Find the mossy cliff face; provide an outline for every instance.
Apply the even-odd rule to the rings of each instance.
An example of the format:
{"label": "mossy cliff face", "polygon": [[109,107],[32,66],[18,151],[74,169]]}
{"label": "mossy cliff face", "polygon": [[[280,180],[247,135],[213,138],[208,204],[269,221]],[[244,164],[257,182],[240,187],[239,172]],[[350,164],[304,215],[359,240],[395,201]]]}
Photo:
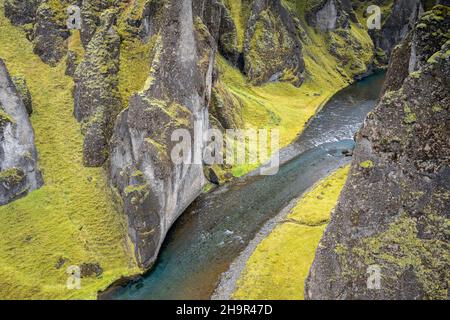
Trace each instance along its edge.
{"label": "mossy cliff face", "polygon": [[100,166],[106,161],[108,154],[108,143],[112,133],[112,127],[115,119],[121,108],[121,99],[118,89],[118,85],[120,38],[114,26],[116,16],[114,12],[110,11],[105,11],[102,15],[102,23],[96,32],[86,49],[86,52],[82,61],[76,70],[74,78],[75,82],[74,101],[75,99],[74,114],[78,121],[82,122],[82,128],[85,135],[84,148],[84,161],[86,166]]}
{"label": "mossy cliff face", "polygon": [[[448,138],[449,131],[450,79],[450,64],[448,31],[443,31],[446,36],[435,34],[431,17],[438,17],[441,26],[448,28],[449,19],[448,8],[438,6],[423,16],[408,39],[413,39],[410,48],[414,46],[419,53],[414,60],[420,69],[411,73],[402,82],[397,77],[394,84],[388,83],[386,93],[357,136],[357,145],[349,178],[318,250],[306,284],[305,296],[310,299],[446,299],[448,295],[448,283],[450,262],[448,236],[450,196],[450,164]],[[380,269],[381,285],[378,290],[370,286],[370,268],[374,266]],[[410,59],[397,59],[398,55],[394,53],[393,63],[406,65],[392,67],[403,69],[409,65]],[[434,54],[426,48],[439,48]],[[407,51],[401,47],[396,50]]]}
{"label": "mossy cliff face", "polygon": [[350,20],[357,23],[357,19],[351,5],[351,1],[345,0],[337,1],[339,0],[323,0],[321,1],[309,1],[310,8],[306,15],[307,22],[311,25],[323,31],[331,31],[340,28],[348,28],[350,25]]}
{"label": "mossy cliff face", "polygon": [[0,205],[4,205],[25,195],[29,192],[39,188],[43,183],[41,174],[38,167],[37,160],[37,154],[34,142],[34,132],[28,117],[28,112],[26,107],[19,92],[11,78],[2,59],[0,59]]}
{"label": "mossy cliff face", "polygon": [[294,21],[290,14],[279,0],[257,0],[253,2],[251,14],[247,23],[244,47],[244,68],[245,72],[253,84],[260,84],[269,81],[277,81],[284,78],[288,74],[290,74],[292,83],[297,86],[300,86],[303,80],[302,73],[304,70],[304,63],[301,50],[301,45]]}
{"label": "mossy cliff face", "polygon": [[67,25],[68,16],[67,11],[68,6],[78,4],[79,0],[29,0],[25,1],[19,0],[7,0],[5,3],[5,16],[9,18],[13,24],[22,26],[27,33],[29,39],[33,41],[33,46],[35,54],[39,55],[42,60],[49,65],[54,66],[65,57],[67,50],[67,39],[70,35]]}

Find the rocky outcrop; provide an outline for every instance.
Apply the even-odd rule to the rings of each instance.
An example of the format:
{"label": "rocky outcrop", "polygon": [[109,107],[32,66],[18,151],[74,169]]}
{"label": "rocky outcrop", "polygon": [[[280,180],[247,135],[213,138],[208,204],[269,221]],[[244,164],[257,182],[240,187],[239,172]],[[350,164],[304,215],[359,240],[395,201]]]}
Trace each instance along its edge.
{"label": "rocky outcrop", "polygon": [[238,48],[237,29],[230,12],[228,8],[224,5],[223,1],[217,0],[198,0],[194,2],[194,13],[201,18],[204,23],[207,27],[211,35],[215,40],[218,46],[219,51],[229,62],[238,67],[242,67],[241,54]]}
{"label": "rocky outcrop", "polygon": [[42,177],[37,165],[37,154],[34,142],[34,135],[32,127],[28,117],[27,110],[18,91],[9,74],[3,61],[0,59],[0,205],[4,205],[25,195],[29,192],[38,188],[43,184]]}
{"label": "rocky outcrop", "polygon": [[218,81],[214,86],[212,92],[210,108],[210,116],[214,118],[218,124],[215,126],[223,130],[226,129],[234,129],[243,128],[244,124],[242,117],[242,106],[240,100],[236,97],[227,88],[222,82]]}
{"label": "rocky outcrop", "polygon": [[[450,131],[450,94],[450,41],[446,27],[439,30],[439,26],[447,26],[450,18],[449,8],[440,6],[423,16],[408,39],[412,44],[404,44],[394,52],[390,70],[401,70],[406,79],[388,77],[385,94],[376,108],[367,118],[363,127],[357,135],[357,145],[349,178],[328,227],[316,253],[316,257],[306,283],[305,296],[310,299],[447,299],[450,260],[448,234],[450,198],[450,146],[448,138]],[[408,74],[403,71],[408,70],[412,55],[418,70]],[[415,48],[417,54],[413,54],[411,48]]]}
{"label": "rocky outcrop", "polygon": [[108,156],[108,144],[110,139],[115,118],[119,112],[121,107],[121,100],[117,89],[118,81],[120,46],[120,38],[115,29],[115,13],[111,11],[105,11],[102,16],[102,24],[97,31],[87,47],[83,60],[77,68],[74,79],[75,81],[74,100],[75,104],[74,112],[76,119],[82,123],[82,130],[85,135],[83,152],[85,165],[94,167],[102,165],[106,160]]}
{"label": "rocky outcrop", "polygon": [[301,50],[302,49],[297,32],[296,26],[289,12],[285,9],[280,0],[257,0],[253,2],[252,12],[247,24],[244,47],[244,69],[246,74],[252,83],[257,84],[261,84],[268,81],[276,81],[285,80],[290,82],[299,87],[303,81],[304,63]]}
{"label": "rocky outcrop", "polygon": [[400,89],[404,80],[409,74],[420,69],[427,63],[427,59],[440,49],[441,45],[445,42],[448,36],[443,30],[450,30],[450,23],[449,19],[444,19],[442,15],[446,12],[437,10],[426,12],[420,19],[414,32],[409,33],[405,40],[397,47],[393,51],[386,78],[387,78],[385,85],[382,91],[383,94],[388,91],[394,91]]}
{"label": "rocky outcrop", "polygon": [[79,4],[79,0],[28,0],[24,1],[20,0],[5,0],[5,16],[9,18],[13,24],[22,25],[27,33],[29,40],[33,42],[33,48],[35,53],[46,63],[54,67],[67,54],[67,38],[71,35],[67,27],[67,23],[68,17],[67,10],[69,6]]}
{"label": "rocky outcrop", "polygon": [[[94,36],[98,28],[102,25],[101,16],[104,11],[108,9],[118,10],[121,0],[92,0],[88,1],[84,1],[80,4],[81,24],[81,40],[85,48],[86,48],[91,40]],[[137,4],[143,1],[135,1]]]}
{"label": "rocky outcrop", "polygon": [[5,16],[9,18],[13,24],[18,25],[22,25],[36,22],[35,21],[36,13],[38,7],[41,0],[5,0],[4,7],[5,5]]}
{"label": "rocky outcrop", "polygon": [[77,1],[62,0],[64,1],[46,0],[42,0],[38,8],[37,9],[33,37],[34,52],[46,63],[54,67],[67,53],[67,39],[70,35],[70,32],[67,27],[67,9],[70,4]]}
{"label": "rocky outcrop", "polygon": [[134,36],[138,36],[143,42],[147,42],[150,38],[158,33],[161,23],[164,1],[160,0],[141,0],[135,2],[125,14],[124,20],[126,21],[124,31]]}
{"label": "rocky outcrop", "polygon": [[350,20],[356,22],[357,20],[355,14],[352,9],[351,1],[347,0],[323,0],[309,10],[306,15],[306,19],[308,23],[323,32],[333,31],[339,28],[347,29],[350,25]]}
{"label": "rocky outcrop", "polygon": [[153,264],[167,231],[182,212],[200,193],[205,182],[202,163],[191,159],[193,164],[175,163],[170,158],[175,142],[171,140],[174,129],[184,129],[194,138],[192,148],[200,156],[204,146],[202,135],[208,127],[208,103],[210,99],[215,52],[215,43],[208,31],[193,14],[193,0],[181,0],[168,2],[163,8],[161,22],[161,34],[156,44],[151,73],[143,90],[133,95],[130,99],[128,108],[121,113],[116,122],[110,150],[110,166],[109,171],[111,184],[123,205],[128,221],[128,233],[135,246],[135,254],[141,267],[148,268]]}
{"label": "rocky outcrop", "polygon": [[312,26],[323,32],[333,31],[339,29],[346,29],[350,27],[350,21],[357,22],[357,19],[350,0],[322,0],[308,10],[306,14],[306,21]]}

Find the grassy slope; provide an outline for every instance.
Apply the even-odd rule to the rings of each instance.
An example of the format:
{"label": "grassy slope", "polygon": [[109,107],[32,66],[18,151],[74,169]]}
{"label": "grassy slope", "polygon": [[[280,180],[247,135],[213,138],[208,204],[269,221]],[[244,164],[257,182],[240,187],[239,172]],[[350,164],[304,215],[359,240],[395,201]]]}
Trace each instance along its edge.
{"label": "grassy slope", "polygon": [[[0,1],[0,57],[4,59],[11,73],[24,75],[29,85],[33,99],[34,112],[31,119],[36,135],[36,143],[46,186],[24,198],[0,209],[0,298],[49,298],[53,299],[72,298],[95,298],[98,290],[104,288],[118,277],[137,272],[134,261],[126,249],[124,219],[112,206],[110,198],[106,191],[106,178],[102,169],[89,169],[82,166],[82,138],[79,127],[73,116],[73,102],[71,91],[73,84],[71,78],[64,76],[64,62],[55,68],[51,68],[40,61],[38,57],[32,53],[31,43],[26,40],[25,35],[21,30],[10,25],[3,13],[3,1]],[[100,279],[90,278],[82,279],[82,289],[73,291],[66,290],[66,268],[71,265],[77,265],[85,262],[98,262],[105,271]],[[55,265],[60,257],[67,259],[66,264],[58,270]]]}
{"label": "grassy slope", "polygon": [[[308,9],[309,2],[293,0],[283,2],[285,6],[300,17],[307,37],[302,40],[306,74],[304,83],[299,89],[288,83],[271,83],[260,86],[253,86],[249,84],[239,70],[229,65],[223,58],[219,58],[220,73],[224,83],[228,88],[241,102],[243,106],[243,118],[247,128],[276,128],[280,130],[280,147],[288,146],[304,128],[308,120],[336,93],[353,82],[354,76],[365,72],[366,66],[373,60],[373,43],[365,28],[352,23],[349,34],[353,41],[359,43],[362,49],[359,53],[353,52],[342,42],[342,49],[349,58],[349,65],[343,66],[339,59],[332,55],[329,50],[329,42],[322,33],[308,26],[304,20],[305,13]],[[242,0],[229,5],[238,30],[238,36],[243,37],[242,29],[245,25],[245,14],[237,15]],[[256,165],[243,165],[234,167],[233,172],[234,176],[241,176],[258,166]],[[344,40],[334,33],[333,38],[338,44]],[[358,68],[350,68],[354,63]]]}
{"label": "grassy slope", "polygon": [[250,258],[242,275],[238,282],[236,291],[232,299],[249,299],[253,300],[264,299],[304,299],[304,283],[314,258],[315,252],[324,231],[331,212],[345,183],[349,167],[344,167],[322,181],[303,197],[289,215],[284,223],[278,225],[270,235],[260,243]]}

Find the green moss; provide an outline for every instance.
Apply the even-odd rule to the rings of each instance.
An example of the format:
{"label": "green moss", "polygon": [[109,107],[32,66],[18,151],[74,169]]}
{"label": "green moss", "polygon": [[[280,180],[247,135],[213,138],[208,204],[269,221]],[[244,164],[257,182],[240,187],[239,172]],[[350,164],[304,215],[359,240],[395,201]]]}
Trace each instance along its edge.
{"label": "green moss", "polygon": [[243,47],[245,36],[247,22],[250,16],[251,12],[252,5],[252,1],[248,0],[224,0],[225,5],[230,11],[231,15],[236,27],[237,35],[237,41],[238,51],[241,52],[243,51]]}
{"label": "green moss", "polygon": [[24,178],[24,174],[23,171],[17,168],[11,168],[0,172],[0,183],[5,183],[3,182],[12,183],[18,183]]}
{"label": "green moss", "polygon": [[10,117],[11,116],[4,111],[3,112],[2,106],[0,103],[0,126],[2,126],[8,123],[14,123],[14,120]]}
{"label": "green moss", "polygon": [[369,160],[362,162],[359,164],[360,167],[365,169],[369,169],[374,167],[374,165],[373,161]]}
{"label": "green moss", "polygon": [[[4,299],[95,299],[98,291],[104,289],[114,281],[121,277],[139,272],[134,261],[133,250],[127,238],[125,217],[113,207],[105,173],[102,168],[84,168],[82,158],[83,141],[79,126],[73,116],[72,79],[65,76],[65,63],[60,63],[54,69],[42,62],[33,52],[32,46],[21,29],[13,27],[7,19],[0,19],[0,55],[12,74],[20,74],[25,76],[33,99],[34,111],[31,121],[35,132],[35,141],[45,182],[43,187],[31,193],[26,197],[0,208],[0,296]],[[82,278],[81,290],[68,290],[66,286],[67,279],[66,268],[70,265],[79,265],[96,260],[102,267],[104,272],[101,278]],[[61,256],[68,260],[60,270],[54,267]],[[0,2],[0,16],[3,16],[3,2]]]}
{"label": "green moss", "polygon": [[410,107],[406,105],[404,107],[405,118],[404,116],[404,123],[407,124],[412,124],[416,122],[417,122],[417,117],[415,113],[411,111]]}
{"label": "green moss", "polygon": [[143,177],[143,175],[142,171],[138,170],[137,170],[132,173],[132,177]]}
{"label": "green moss", "polygon": [[[363,239],[360,244],[354,247],[351,253],[356,258],[363,261],[365,265],[377,264],[381,265],[385,270],[388,269],[392,272],[383,272],[384,277],[383,281],[388,284],[391,277],[393,283],[407,271],[412,269],[418,281],[423,287],[425,294],[425,299],[447,299],[447,294],[446,281],[442,281],[442,276],[446,274],[447,280],[449,275],[448,267],[450,263],[449,247],[447,243],[443,241],[435,239],[430,240],[418,238],[418,224],[415,219],[405,215],[403,215],[394,222],[390,224],[388,230],[372,237]],[[448,233],[449,220],[441,217],[443,225]],[[426,220],[433,219],[433,214],[425,217]]]}
{"label": "green moss", "polygon": [[38,10],[41,11],[45,11],[50,13],[55,22],[58,22],[65,25],[65,23],[68,17],[67,14],[67,8],[69,4],[69,1],[65,0],[61,1],[62,0],[43,0],[39,6]]}
{"label": "green moss", "polygon": [[441,105],[437,104],[435,104],[434,106],[433,104],[432,111],[438,113],[443,111],[444,109]]}
{"label": "green moss", "polygon": [[143,89],[146,81],[149,76],[151,69],[151,64],[154,54],[154,47],[158,36],[155,35],[146,43],[137,38],[128,37],[121,44],[120,66],[119,77],[119,86],[118,86],[124,108],[128,104],[128,100],[132,94]]}
{"label": "green moss", "polygon": [[144,184],[146,185],[137,185],[127,186],[124,191],[127,196],[131,194],[137,193],[138,194],[144,193],[148,191],[148,185]]}
{"label": "green moss", "polygon": [[312,190],[302,197],[290,214],[288,218],[293,219],[302,224],[313,226],[321,225],[329,221],[330,213],[337,201],[341,191],[346,181],[350,167],[346,166],[338,170],[312,188]]}
{"label": "green moss", "polygon": [[421,71],[414,71],[416,72],[412,72],[410,75],[410,77],[414,78],[415,79],[419,79],[421,75]]}

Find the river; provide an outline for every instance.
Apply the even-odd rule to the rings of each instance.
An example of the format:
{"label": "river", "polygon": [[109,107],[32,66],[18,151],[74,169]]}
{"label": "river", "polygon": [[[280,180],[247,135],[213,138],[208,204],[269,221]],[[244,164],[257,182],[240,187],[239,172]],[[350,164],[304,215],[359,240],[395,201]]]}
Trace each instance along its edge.
{"label": "river", "polygon": [[202,195],[191,205],[170,230],[164,243],[157,261],[152,270],[138,280],[123,287],[117,287],[100,298],[104,299],[210,299],[217,285],[221,275],[248,245],[265,223],[275,216],[289,203],[336,169],[349,162],[352,158],[344,156],[343,151],[354,148],[353,136],[376,103],[384,80],[384,73],[377,73],[352,85],[336,94],[322,109],[293,144],[281,152],[283,163],[277,175],[273,176],[250,175],[221,187],[210,193]]}

